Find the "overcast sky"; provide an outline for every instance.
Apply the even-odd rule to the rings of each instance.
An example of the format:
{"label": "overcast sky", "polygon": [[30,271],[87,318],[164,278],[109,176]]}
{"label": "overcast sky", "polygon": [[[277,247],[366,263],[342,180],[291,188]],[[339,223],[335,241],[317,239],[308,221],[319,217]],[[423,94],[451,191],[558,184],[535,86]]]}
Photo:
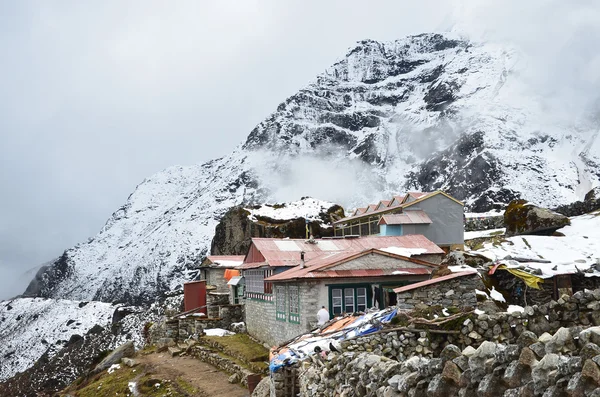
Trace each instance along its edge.
{"label": "overcast sky", "polygon": [[[0,299],[21,292],[32,275],[23,273],[59,255],[63,250],[96,234],[110,215],[144,178],[170,165],[199,163],[228,153],[285,98],[298,90],[340,57],[358,39],[392,40],[410,34],[447,30],[459,20],[480,33],[501,26],[509,39],[523,32],[532,37],[528,44],[534,47],[539,28],[525,17],[543,15],[546,30],[554,31],[550,25],[564,10],[558,1],[537,1],[552,13],[552,18],[530,5],[524,13],[516,0],[491,7],[480,1],[262,1],[81,1],[19,1],[0,1]],[[580,17],[595,23],[597,15],[586,11]],[[514,31],[515,19],[526,28]],[[594,8],[594,2],[581,2],[585,7]],[[597,41],[590,48],[597,51]]]}

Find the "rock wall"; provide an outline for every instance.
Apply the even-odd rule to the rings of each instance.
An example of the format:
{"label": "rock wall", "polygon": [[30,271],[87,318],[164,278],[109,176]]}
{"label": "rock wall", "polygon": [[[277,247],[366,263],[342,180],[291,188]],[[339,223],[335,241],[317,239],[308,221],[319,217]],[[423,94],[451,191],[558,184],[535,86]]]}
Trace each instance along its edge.
{"label": "rock wall", "polygon": [[250,299],[245,300],[245,315],[246,326],[249,334],[255,338],[264,342],[271,346],[280,344],[297,336],[308,332],[315,328],[317,321],[316,314],[319,308],[319,292],[323,286],[316,282],[299,283],[300,320],[298,323],[290,321],[289,318],[285,320],[278,320],[276,314],[276,305],[274,301],[269,302],[260,300]]}
{"label": "rock wall", "polygon": [[475,308],[477,305],[477,297],[474,289],[484,290],[484,286],[479,274],[475,273],[470,276],[465,276],[400,293],[397,294],[397,307],[400,309],[413,309],[419,305],[450,307],[460,308],[467,307]]}
{"label": "rock wall", "polygon": [[577,201],[573,203],[565,205],[560,206],[554,209],[554,211],[563,215],[570,217],[577,216],[589,213],[600,209],[600,187],[596,187],[588,192],[585,197],[583,201]]}
{"label": "rock wall", "polygon": [[600,351],[600,290],[578,292],[571,297],[564,297],[545,305],[526,307],[523,312],[471,315],[461,318],[455,329],[410,329],[402,327],[342,342],[338,353],[331,353],[323,360],[314,355],[302,364],[303,369],[299,378],[302,396],[463,396],[577,396],[600,395]]}
{"label": "rock wall", "polygon": [[160,323],[153,324],[149,331],[149,339],[150,343],[157,343],[160,338],[169,338],[175,341],[183,341],[187,339],[196,339],[202,334],[204,329],[218,328],[229,329],[233,323],[238,323],[243,321],[243,309],[242,305],[223,305],[218,307],[218,316],[213,318],[203,316],[193,315],[181,316],[164,321]]}
{"label": "rock wall", "polygon": [[415,397],[472,396],[501,397],[534,396],[600,396],[600,326],[583,331],[578,327],[569,329],[561,327],[554,335],[544,334],[538,338],[532,332],[524,332],[514,344],[502,344],[486,341],[476,349],[469,347],[463,350],[454,345],[447,345],[436,358],[414,356],[402,362],[371,353],[331,353],[324,362],[316,360],[305,365],[305,372],[299,377],[301,396],[410,396]]}
{"label": "rock wall", "polygon": [[[301,217],[290,219],[273,219],[262,216],[257,216],[256,221],[250,220],[250,212],[241,206],[230,208],[215,228],[215,234],[212,241],[210,251],[212,255],[245,255],[250,247],[252,237],[283,238],[306,238],[306,223],[305,218]],[[333,221],[344,217],[344,209],[338,205],[334,205],[321,215],[321,221],[309,221],[309,230],[315,238],[333,236],[333,228],[322,225],[330,225]]]}
{"label": "rock wall", "polygon": [[504,218],[503,214],[498,216],[491,216],[476,218],[467,218],[465,222],[465,231],[471,231],[486,230],[504,228]]}
{"label": "rock wall", "polygon": [[201,346],[193,346],[191,349],[191,355],[229,374],[236,374],[240,380],[240,382],[243,386],[247,386],[247,380],[248,376],[253,374],[251,371],[243,367],[231,360],[222,356],[208,348]]}

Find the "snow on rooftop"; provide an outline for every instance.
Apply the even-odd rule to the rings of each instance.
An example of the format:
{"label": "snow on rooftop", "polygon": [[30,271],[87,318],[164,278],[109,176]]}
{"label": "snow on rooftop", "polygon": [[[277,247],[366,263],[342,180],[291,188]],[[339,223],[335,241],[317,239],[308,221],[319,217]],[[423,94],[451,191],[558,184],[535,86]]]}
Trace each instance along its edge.
{"label": "snow on rooftop", "polygon": [[246,210],[250,212],[249,218],[254,221],[256,221],[258,216],[267,217],[272,219],[281,220],[300,218],[304,218],[312,221],[323,222],[319,215],[325,212],[330,208],[336,204],[308,197],[294,202],[279,204],[265,204],[256,209],[246,208]]}
{"label": "snow on rooftop", "polygon": [[[509,237],[499,244],[486,243],[483,248],[476,252],[492,260],[505,261],[501,262],[509,267],[521,267],[526,271],[537,275],[542,278],[547,278],[557,274],[575,273],[585,271],[586,276],[600,276],[600,271],[595,268],[600,256],[600,212],[595,213],[571,218],[571,225],[558,230],[566,236],[540,236],[530,235]],[[509,256],[515,258],[530,258],[536,260],[546,260],[550,263],[503,260]]]}
{"label": "snow on rooftop", "polygon": [[392,247],[388,247],[386,248],[382,248],[381,251],[382,251],[398,255],[407,257],[411,257],[413,255],[419,255],[423,254],[427,252],[427,249],[423,248],[414,248]]}
{"label": "snow on rooftop", "polygon": [[413,274],[410,272],[398,270],[395,270],[397,271],[393,271],[392,274],[393,275],[409,274]]}
{"label": "snow on rooftop", "polygon": [[214,266],[215,265],[218,267],[235,267],[239,266],[243,264],[243,260],[241,261],[221,260],[217,260],[219,261],[214,262]]}

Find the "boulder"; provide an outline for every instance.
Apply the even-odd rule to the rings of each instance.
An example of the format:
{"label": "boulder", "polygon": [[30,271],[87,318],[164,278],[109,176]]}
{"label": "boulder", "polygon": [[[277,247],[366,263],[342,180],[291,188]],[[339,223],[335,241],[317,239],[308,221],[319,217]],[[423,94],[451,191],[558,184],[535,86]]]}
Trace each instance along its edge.
{"label": "boulder", "polygon": [[264,377],[258,384],[254,390],[251,395],[251,397],[269,397],[270,395],[270,377]]}
{"label": "boulder", "polygon": [[133,342],[129,341],[116,349],[112,352],[106,357],[94,368],[93,373],[98,373],[108,368],[114,364],[120,363],[123,358],[128,357],[132,357],[135,353],[135,348]]}
{"label": "boulder", "polygon": [[169,347],[177,345],[176,344],[173,338],[160,338],[157,343],[157,351],[160,352],[166,351]]}
{"label": "boulder", "polygon": [[505,211],[504,218],[507,236],[524,235],[551,235],[558,229],[570,224],[569,218],[565,216],[547,209],[538,207],[523,200],[515,200],[510,203]]}
{"label": "boulder", "polygon": [[171,356],[174,357],[181,355],[182,351],[183,350],[175,346],[173,346],[168,348],[168,351]]}
{"label": "boulder", "polygon": [[129,367],[133,367],[139,364],[138,361],[131,358],[130,358],[125,357],[121,359],[121,362],[125,365]]}

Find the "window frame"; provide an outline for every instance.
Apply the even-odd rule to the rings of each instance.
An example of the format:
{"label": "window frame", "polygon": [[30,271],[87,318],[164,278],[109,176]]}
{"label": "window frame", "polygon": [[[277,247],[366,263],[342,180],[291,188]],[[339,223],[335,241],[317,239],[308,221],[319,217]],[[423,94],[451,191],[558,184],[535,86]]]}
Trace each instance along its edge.
{"label": "window frame", "polygon": [[288,288],[288,292],[289,297],[288,302],[288,322],[300,324],[300,289],[298,285],[289,285]]}
{"label": "window frame", "polygon": [[286,303],[287,301],[286,286],[275,286],[274,290],[275,292],[276,319],[276,320],[281,321],[286,321]]}
{"label": "window frame", "polygon": [[[329,311],[332,317],[333,316],[341,315],[343,313],[351,313],[345,310],[351,307],[349,303],[347,306],[346,302],[352,302],[352,312],[364,312],[369,308],[373,298],[372,284],[358,283],[356,284],[325,284],[329,289]],[[365,304],[358,304],[358,297],[365,298]],[[359,289],[364,289],[364,294],[359,294]],[[339,291],[341,291],[341,296],[334,296]],[[359,305],[364,308],[364,310],[359,310]],[[338,300],[336,305],[336,300]],[[376,285],[379,283],[373,284]]]}

